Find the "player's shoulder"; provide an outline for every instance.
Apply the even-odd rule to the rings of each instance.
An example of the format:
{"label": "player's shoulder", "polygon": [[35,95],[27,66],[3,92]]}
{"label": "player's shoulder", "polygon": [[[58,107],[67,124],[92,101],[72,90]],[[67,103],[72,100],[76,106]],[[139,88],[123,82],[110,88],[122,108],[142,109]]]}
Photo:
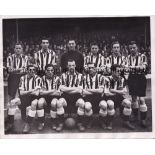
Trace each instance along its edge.
{"label": "player's shoulder", "polygon": [[113,79],[112,75],[108,75],[110,76],[105,76],[105,79],[109,81],[111,81]]}
{"label": "player's shoulder", "polygon": [[22,80],[25,80],[23,79],[27,78],[27,74],[23,75],[19,78]]}
{"label": "player's shoulder", "polygon": [[24,53],[21,55],[22,58],[27,59],[28,57],[28,55]]}
{"label": "player's shoulder", "polygon": [[61,77],[65,77],[68,73],[69,72],[63,72],[61,75]]}
{"label": "player's shoulder", "polygon": [[41,49],[36,52],[34,53],[37,54],[42,52],[43,51]]}
{"label": "player's shoulder", "polygon": [[55,80],[60,80],[60,76],[55,75],[55,77],[54,75]]}
{"label": "player's shoulder", "polygon": [[8,57],[15,57],[15,53],[11,54],[9,54]]}
{"label": "player's shoulder", "polygon": [[34,75],[34,78],[37,79],[42,79],[39,75],[35,74],[37,75]]}
{"label": "player's shoulder", "polygon": [[50,53],[54,55],[56,54],[54,50],[50,49],[49,48],[49,53]]}
{"label": "player's shoulder", "polygon": [[126,57],[130,58],[131,56],[131,54],[130,54]]}
{"label": "player's shoulder", "polygon": [[141,58],[142,57],[146,57],[146,54],[144,53],[140,53]]}
{"label": "player's shoulder", "polygon": [[124,82],[127,80],[125,76],[120,76],[119,79]]}
{"label": "player's shoulder", "polygon": [[43,80],[47,79],[46,78],[46,76],[44,75],[40,78]]}

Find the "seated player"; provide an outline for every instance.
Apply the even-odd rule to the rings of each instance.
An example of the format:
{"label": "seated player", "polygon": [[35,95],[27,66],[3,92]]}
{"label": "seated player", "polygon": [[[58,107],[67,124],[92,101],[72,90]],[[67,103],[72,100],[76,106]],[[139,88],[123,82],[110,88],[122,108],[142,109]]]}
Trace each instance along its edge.
{"label": "seated player", "polygon": [[[22,76],[20,80],[19,91],[21,103],[21,111],[22,119],[24,119],[24,121],[26,116],[26,122],[26,123],[23,130],[23,133],[29,133],[30,129],[31,129],[31,125],[32,121],[36,114],[37,112],[38,120],[39,120],[43,120],[43,112],[40,108],[38,101],[39,92],[41,87],[41,79],[40,77],[36,75],[36,67],[33,65],[29,65],[27,68],[28,71],[26,75]],[[40,124],[40,121],[39,122],[39,124],[38,129],[42,127],[42,124]],[[26,111],[27,113],[27,118],[26,115]]]}
{"label": "seated player", "polygon": [[[120,66],[118,64],[112,65],[111,68],[112,75],[108,77],[109,81],[109,90],[107,91],[105,91],[105,99],[107,103],[108,104],[102,103],[100,103],[100,106],[104,112],[105,117],[106,115],[107,106],[109,106],[109,109],[113,108],[113,107],[121,109],[120,110],[120,114],[123,120],[123,126],[128,128],[129,129],[133,130],[135,128],[130,122],[130,118],[132,110],[131,105],[131,101],[129,99],[125,98],[126,92],[127,94],[126,82],[125,78],[121,76],[120,70]],[[109,122],[108,129],[112,129],[112,120],[113,118],[111,117]],[[109,114],[110,116],[110,113]]]}
{"label": "seated player", "polygon": [[[91,127],[91,123],[92,119],[93,109],[97,111],[98,111],[98,107],[99,99],[100,101],[104,90],[103,87],[104,81],[104,77],[101,75],[97,73],[97,70],[94,63],[88,63],[88,75],[87,73],[84,77],[83,84],[83,102],[78,100],[77,103],[79,105],[78,107],[78,111],[77,111],[79,119],[79,129],[80,131],[84,131],[86,125],[89,129]],[[84,105],[83,103],[84,101]]]}
{"label": "seated player", "polygon": [[[44,114],[44,108],[47,104],[47,110],[50,110],[51,119],[52,125],[52,129],[57,131],[61,131],[63,128],[64,112],[65,114],[64,107],[65,106],[67,106],[67,104],[64,98],[60,98],[61,94],[59,89],[60,83],[61,85],[60,79],[58,76],[54,75],[54,66],[50,64],[47,64],[45,68],[45,74],[42,78],[42,87],[40,91],[40,95],[41,97],[37,103],[42,106],[39,108],[42,108]],[[57,121],[59,121],[58,126],[57,123],[56,125]]]}
{"label": "seated player", "polygon": [[76,112],[76,102],[80,97],[81,99],[82,89],[82,74],[79,73],[75,70],[76,66],[75,61],[73,60],[69,60],[67,64],[68,71],[67,72],[62,74],[61,78],[62,84],[60,87],[60,89],[62,93],[62,98],[63,96],[66,100],[68,105],[66,110],[69,115],[71,115],[71,114]]}
{"label": "seated player", "polygon": [[[147,65],[147,57],[143,54],[138,53],[138,47],[135,41],[131,41],[130,45],[129,46],[130,53],[131,53],[128,58],[128,62],[130,70],[128,79],[129,93],[131,95],[132,99],[133,109],[133,113],[136,119],[138,119],[138,108],[140,111],[141,126],[143,127],[147,127],[146,121],[147,111],[147,105],[146,105],[144,97],[146,96],[146,91],[147,81],[145,76],[145,72]],[[139,98],[139,102],[138,100]]]}
{"label": "seated player", "polygon": [[7,108],[7,114],[8,114],[7,118],[7,122],[5,130],[5,134],[6,133],[10,131],[13,132],[14,130],[14,117],[16,112],[17,106],[21,104],[21,102],[19,98],[15,98],[13,99],[8,103]]}

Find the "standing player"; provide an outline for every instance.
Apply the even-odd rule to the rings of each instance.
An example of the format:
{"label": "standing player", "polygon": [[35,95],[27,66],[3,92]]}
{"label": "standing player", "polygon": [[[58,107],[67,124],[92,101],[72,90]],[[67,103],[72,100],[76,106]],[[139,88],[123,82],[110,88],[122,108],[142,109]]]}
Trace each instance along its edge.
{"label": "standing player", "polygon": [[108,51],[102,51],[105,53],[101,53],[101,66],[102,70],[101,68],[102,72],[103,70],[104,76],[108,76],[110,74],[111,60],[109,56]]}
{"label": "standing player", "polygon": [[[42,77],[42,87],[40,91],[41,98],[39,99],[38,104],[39,102],[42,106],[43,112],[44,114],[44,109],[45,105],[46,105],[48,109],[46,110],[50,110],[51,119],[52,125],[52,129],[53,129],[60,132],[63,128],[64,112],[65,114],[64,108],[62,107],[67,106],[67,104],[64,98],[60,98],[61,94],[59,90],[59,86],[61,85],[60,78],[58,76],[54,75],[54,66],[50,64],[47,64],[45,68],[45,76]],[[59,121],[58,127],[56,123],[56,121]]]}
{"label": "standing player", "polygon": [[68,43],[68,51],[62,54],[61,59],[61,69],[63,73],[67,71],[68,67],[68,60],[74,60],[76,65],[76,69],[79,73],[83,73],[84,61],[84,59],[82,53],[81,54],[78,50],[77,52],[75,40],[69,40]]}
{"label": "standing player", "polygon": [[[36,67],[34,65],[30,65],[27,67],[28,73],[26,75],[22,76],[20,80],[19,91],[21,103],[21,109],[22,119],[24,119],[25,121],[26,113],[27,111],[27,114],[26,123],[23,130],[23,133],[28,133],[30,131],[31,127],[31,125],[32,121],[36,114],[36,112],[38,117],[39,123],[41,119],[42,121],[43,119],[43,113],[42,109],[39,109],[43,106],[38,103],[39,92],[41,87],[41,82],[42,84],[41,78],[36,75]],[[39,124],[38,129],[40,128],[40,122]]]}
{"label": "standing player", "polygon": [[19,85],[20,77],[25,74],[26,69],[27,65],[26,67],[27,56],[25,56],[21,53],[23,53],[23,47],[21,43],[16,43],[15,46],[14,51],[15,53],[11,55],[8,56],[7,61],[7,68],[9,73],[8,82],[8,93],[11,98],[11,99],[15,98],[16,93]]}
{"label": "standing player", "polygon": [[[110,105],[109,108],[114,108],[112,107],[119,108],[120,110],[120,114],[123,119],[123,126],[129,129],[133,130],[135,128],[130,122],[130,118],[132,110],[131,106],[131,102],[126,97],[125,99],[126,92],[127,94],[126,82],[125,78],[121,76],[120,71],[120,66],[116,64],[111,66],[111,71],[112,75],[108,77],[109,81],[108,88],[109,86],[109,91],[105,92],[105,100],[107,101],[107,105],[103,103],[104,104],[100,104],[100,108],[102,105],[102,108],[104,112],[106,114],[106,112],[107,108],[106,108],[108,104]],[[112,123],[113,117],[110,117],[109,119],[108,129],[112,129]],[[105,125],[107,125],[106,123]]]}
{"label": "standing player", "polygon": [[99,48],[97,44],[95,43],[94,42],[91,46],[91,50],[89,55],[86,57],[85,62],[85,66],[87,69],[87,65],[90,63],[94,64],[94,65],[100,72],[101,62],[101,54],[99,54]]}
{"label": "standing player", "polygon": [[141,123],[142,127],[146,127],[146,122],[147,106],[145,102],[144,96],[145,98],[146,94],[146,85],[147,83],[145,75],[145,71],[147,64],[147,59],[145,55],[143,54],[138,53],[138,49],[137,45],[135,41],[131,41],[130,45],[129,46],[130,53],[131,53],[128,58],[130,71],[128,79],[129,93],[130,94],[132,98],[133,108],[133,112],[136,119],[138,119],[138,108],[140,111],[140,115]]}
{"label": "standing player", "polygon": [[50,49],[49,48],[49,40],[47,38],[43,38],[41,44],[42,49],[40,50],[36,53],[34,55],[35,62],[38,67],[39,71],[38,69],[38,75],[43,76],[45,72],[45,66],[48,64],[56,65],[56,57],[55,52]]}
{"label": "standing player", "polygon": [[60,87],[61,92],[63,93],[62,96],[66,99],[67,103],[68,104],[67,109],[66,108],[68,114],[75,113],[76,111],[76,102],[80,97],[81,99],[82,89],[82,76],[83,78],[82,74],[79,73],[75,70],[76,66],[75,61],[73,60],[68,60],[67,65],[68,67],[68,71],[67,72],[62,74],[61,78],[62,82],[62,85]]}
{"label": "standing player", "polygon": [[110,56],[111,66],[115,64],[120,65],[122,64],[122,58],[120,50],[120,43],[117,41],[116,41],[112,43],[112,55]]}

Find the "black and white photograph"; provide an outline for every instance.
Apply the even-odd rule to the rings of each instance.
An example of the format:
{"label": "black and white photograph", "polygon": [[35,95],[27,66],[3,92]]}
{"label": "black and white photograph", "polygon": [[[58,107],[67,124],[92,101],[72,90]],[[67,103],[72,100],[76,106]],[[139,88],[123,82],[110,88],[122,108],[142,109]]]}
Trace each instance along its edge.
{"label": "black and white photograph", "polygon": [[21,16],[17,18],[2,18],[3,62],[3,77],[4,99],[3,107],[4,115],[4,136],[16,135],[17,137],[21,135],[52,135],[79,134],[86,135],[88,139],[90,134],[104,134],[111,135],[116,133],[123,134],[129,133],[144,134],[153,132],[152,101],[151,70],[151,16],[108,17],[89,17],[47,17],[43,18],[35,17],[30,17],[26,18]]}

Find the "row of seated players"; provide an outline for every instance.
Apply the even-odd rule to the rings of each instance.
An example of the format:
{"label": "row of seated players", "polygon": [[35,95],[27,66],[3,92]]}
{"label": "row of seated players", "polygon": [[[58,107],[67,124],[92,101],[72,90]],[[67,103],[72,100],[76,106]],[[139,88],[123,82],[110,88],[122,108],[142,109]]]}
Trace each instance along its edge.
{"label": "row of seated players", "polygon": [[[132,102],[124,96],[127,94],[126,82],[125,78],[121,76],[120,71],[120,66],[116,64],[111,66],[111,70],[112,76],[105,76],[98,74],[94,63],[88,63],[88,74],[83,75],[75,70],[76,64],[74,60],[69,60],[67,64],[68,71],[62,74],[61,77],[54,75],[54,69],[53,65],[49,64],[45,66],[45,74],[43,77],[39,77],[36,73],[36,69],[34,65],[29,65],[27,68],[27,74],[20,78],[19,91],[19,98],[12,99],[9,103],[8,108],[8,124],[5,131],[13,129],[14,120],[14,116],[16,111],[17,104],[21,109],[22,119],[25,120],[25,125],[22,133],[30,133],[33,118],[37,115],[38,121],[38,130],[43,130],[45,121],[45,111],[50,112],[51,118],[51,123],[52,129],[58,131],[62,131],[64,126],[64,114],[74,113],[76,112],[78,121],[77,126],[80,131],[85,131],[85,128],[90,126],[93,114],[94,113],[98,113],[100,122],[103,129],[107,129],[111,130],[116,108],[119,108],[120,112],[120,116],[123,121],[123,126],[132,130],[136,128],[131,124],[130,119],[132,112]],[[145,102],[141,102],[140,107],[140,116],[143,127],[145,127],[143,122],[146,120],[147,107]],[[59,120],[57,125],[57,120]]]}

